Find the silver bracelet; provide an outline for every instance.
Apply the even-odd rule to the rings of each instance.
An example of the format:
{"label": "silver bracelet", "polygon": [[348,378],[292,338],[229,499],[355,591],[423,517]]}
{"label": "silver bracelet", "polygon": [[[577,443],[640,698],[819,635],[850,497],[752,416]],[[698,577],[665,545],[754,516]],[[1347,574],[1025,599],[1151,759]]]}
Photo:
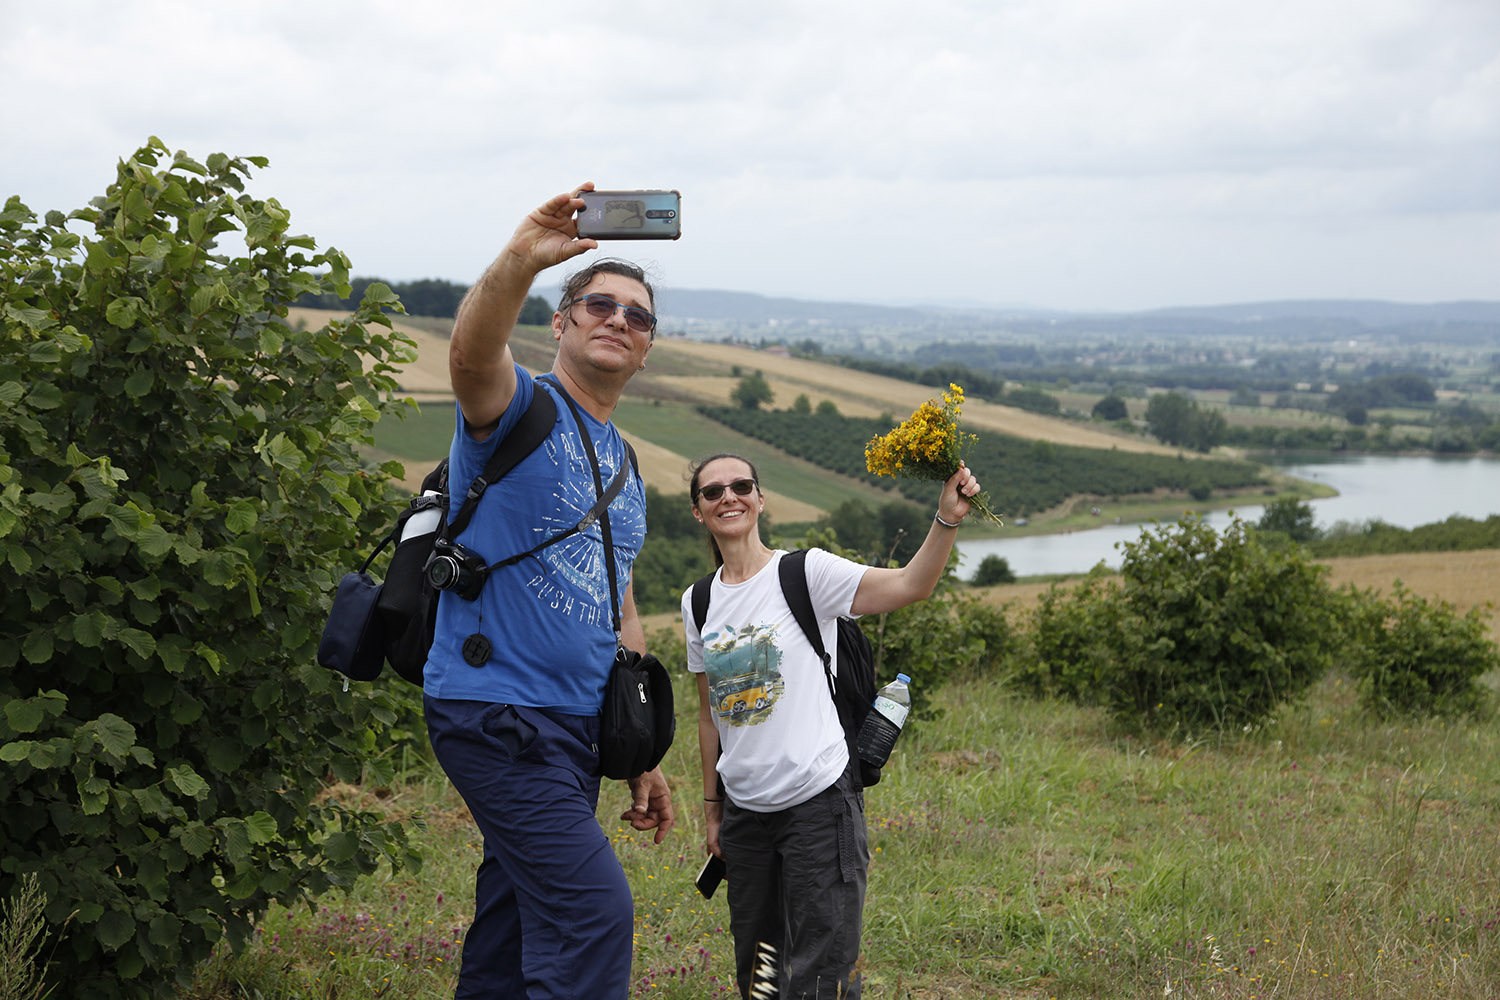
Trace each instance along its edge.
{"label": "silver bracelet", "polygon": [[939,524],[947,528],[956,529],[959,527],[959,523],[949,522],[942,518],[940,512],[934,515],[934,520]]}

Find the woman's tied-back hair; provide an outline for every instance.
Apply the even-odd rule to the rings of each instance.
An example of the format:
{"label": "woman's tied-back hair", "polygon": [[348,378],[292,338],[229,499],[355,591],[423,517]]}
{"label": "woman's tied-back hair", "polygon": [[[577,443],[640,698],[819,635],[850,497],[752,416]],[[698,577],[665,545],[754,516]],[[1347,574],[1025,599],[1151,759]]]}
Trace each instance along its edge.
{"label": "woman's tied-back hair", "polygon": [[[754,463],[744,456],[730,452],[719,452],[698,460],[691,465],[690,472],[689,492],[692,504],[696,507],[698,500],[701,472],[709,464],[720,459],[733,459],[744,463],[750,471],[750,477],[759,485],[759,474]],[[723,557],[712,534],[707,533],[708,541],[717,568],[723,566]]]}

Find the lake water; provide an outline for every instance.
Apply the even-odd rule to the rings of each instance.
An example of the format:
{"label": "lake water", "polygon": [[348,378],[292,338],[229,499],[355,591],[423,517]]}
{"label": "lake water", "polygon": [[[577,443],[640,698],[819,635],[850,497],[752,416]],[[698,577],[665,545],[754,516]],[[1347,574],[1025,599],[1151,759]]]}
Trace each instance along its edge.
{"label": "lake water", "polygon": [[[1481,520],[1500,511],[1500,459],[1369,456],[1319,457],[1315,461],[1303,457],[1269,462],[1296,477],[1330,486],[1339,491],[1339,496],[1308,501],[1319,526],[1326,529],[1339,522],[1363,522],[1377,519],[1406,529],[1460,515]],[[1003,555],[1017,576],[1085,572],[1102,560],[1113,569],[1121,565],[1117,542],[1137,540],[1146,524],[1109,525],[1061,534],[959,541],[960,575],[969,578],[985,555]],[[1264,505],[1248,503],[1233,509],[1245,522],[1259,520]],[[1205,520],[1219,530],[1230,524],[1230,511],[1220,510],[1206,515]]]}

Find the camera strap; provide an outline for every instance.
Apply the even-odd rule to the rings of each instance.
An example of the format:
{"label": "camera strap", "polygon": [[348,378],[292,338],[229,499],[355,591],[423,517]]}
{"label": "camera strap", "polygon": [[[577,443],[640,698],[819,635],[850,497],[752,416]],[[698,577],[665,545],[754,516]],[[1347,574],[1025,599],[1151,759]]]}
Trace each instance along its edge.
{"label": "camera strap", "polygon": [[606,490],[603,486],[597,456],[584,420],[576,405],[564,388],[549,374],[537,379],[555,387],[572,412],[592,468],[598,500],[575,526],[548,538],[534,547],[488,566],[490,572],[512,565],[588,528],[598,521],[601,526],[610,585],[616,632],[620,618],[614,573],[614,561],[607,508],[620,493],[630,470],[635,469],[638,463],[632,447],[622,439],[629,460],[622,464]]}
{"label": "camera strap", "polygon": [[[622,621],[616,576],[616,564],[607,507],[622,486],[622,478],[627,468],[636,467],[636,456],[630,445],[621,437],[629,458],[628,464],[623,461],[606,495],[602,495],[589,514],[599,516],[601,534],[611,599],[613,629],[618,637]],[[570,394],[554,378],[543,377],[556,386],[565,402],[573,413],[585,450],[589,458],[597,491],[604,493],[598,458],[585,422]]]}

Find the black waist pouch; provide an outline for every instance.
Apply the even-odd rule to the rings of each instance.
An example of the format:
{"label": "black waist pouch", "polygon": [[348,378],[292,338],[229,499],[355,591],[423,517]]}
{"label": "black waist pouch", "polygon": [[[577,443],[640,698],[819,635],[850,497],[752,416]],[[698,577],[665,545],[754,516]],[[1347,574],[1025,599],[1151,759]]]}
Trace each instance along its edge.
{"label": "black waist pouch", "polygon": [[676,726],[673,691],[667,671],[653,655],[635,652],[620,645],[608,679],[601,713],[599,745],[599,774],[605,778],[632,779],[655,768],[661,761],[674,739]]}

